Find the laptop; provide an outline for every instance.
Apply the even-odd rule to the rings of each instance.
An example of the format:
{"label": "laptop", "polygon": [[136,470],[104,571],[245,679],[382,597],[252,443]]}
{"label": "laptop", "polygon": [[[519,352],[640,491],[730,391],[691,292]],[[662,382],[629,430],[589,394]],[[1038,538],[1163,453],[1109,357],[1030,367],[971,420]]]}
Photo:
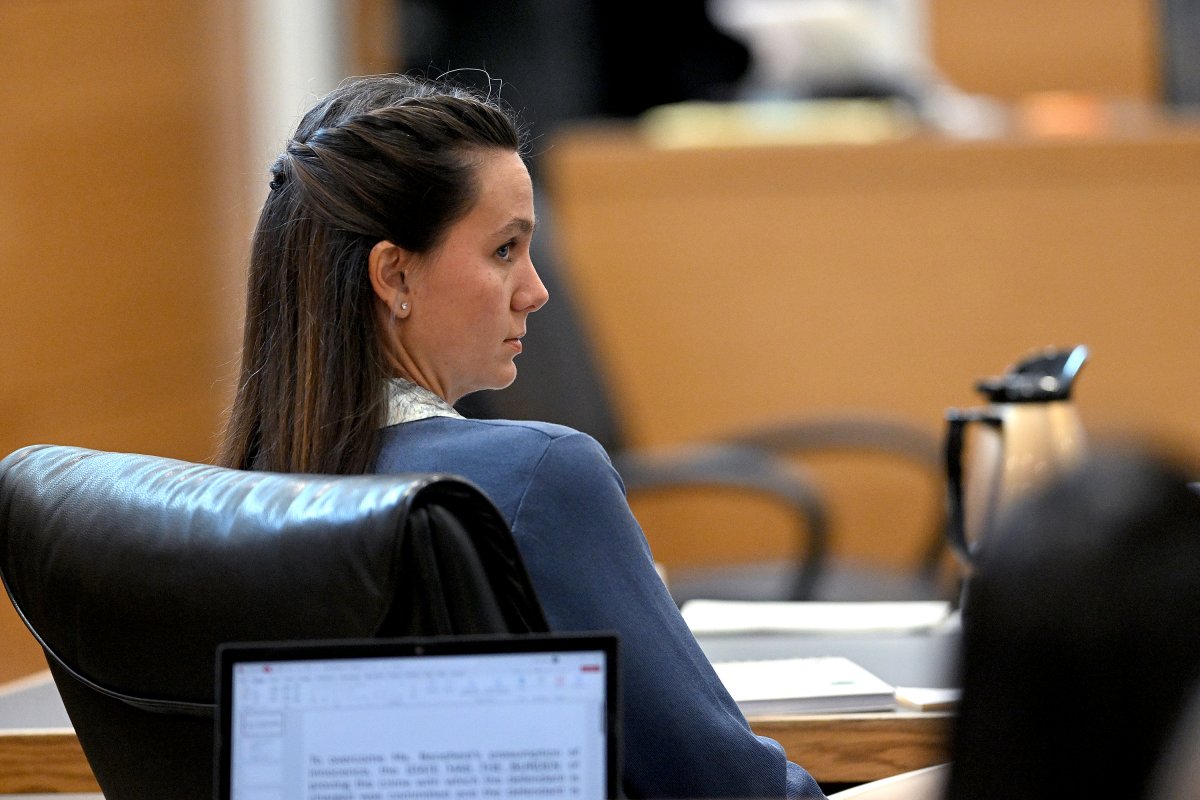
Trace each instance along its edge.
{"label": "laptop", "polygon": [[617,636],[608,632],[222,644],[217,650],[217,800],[391,800],[433,798],[565,798],[593,800],[618,797],[619,724]]}

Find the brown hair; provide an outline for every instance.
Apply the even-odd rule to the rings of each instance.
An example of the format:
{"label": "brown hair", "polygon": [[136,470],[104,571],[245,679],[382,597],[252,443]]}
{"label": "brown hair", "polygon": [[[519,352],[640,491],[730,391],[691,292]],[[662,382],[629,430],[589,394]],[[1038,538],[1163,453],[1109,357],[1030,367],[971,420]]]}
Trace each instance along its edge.
{"label": "brown hair", "polygon": [[371,247],[385,239],[413,252],[426,253],[437,246],[450,226],[469,212],[476,199],[475,171],[480,150],[523,151],[524,137],[515,116],[496,99],[461,85],[402,75],[381,75],[347,79],[306,113],[272,169],[271,191],[261,211],[252,244],[240,381],[222,442],[219,463],[238,468],[293,472],[360,473],[372,468],[378,430],[385,418],[385,383],[390,374],[383,352],[367,267]]}

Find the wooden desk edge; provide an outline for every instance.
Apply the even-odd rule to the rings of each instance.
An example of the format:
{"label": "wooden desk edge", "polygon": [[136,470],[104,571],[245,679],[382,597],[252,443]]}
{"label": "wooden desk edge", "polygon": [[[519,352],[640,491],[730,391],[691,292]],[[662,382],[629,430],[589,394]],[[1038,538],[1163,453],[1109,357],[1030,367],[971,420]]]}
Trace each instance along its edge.
{"label": "wooden desk edge", "polygon": [[85,758],[74,731],[69,728],[52,729],[14,729],[0,730],[0,793],[16,794],[51,793],[94,793],[99,791],[99,787]]}
{"label": "wooden desk edge", "polygon": [[950,725],[954,715],[949,712],[886,712],[821,716],[779,717],[752,717],[748,720],[755,733],[774,739],[783,746],[790,760],[804,767],[820,783],[861,783],[947,762],[949,758]]}
{"label": "wooden desk edge", "polygon": [[[890,712],[841,715],[788,717],[751,717],[749,721],[754,732],[779,741],[793,762],[800,764],[821,783],[860,783],[946,762],[951,712]],[[27,730],[0,730],[0,793],[84,793],[100,791],[73,730],[68,728]]]}
{"label": "wooden desk edge", "polygon": [[13,695],[51,683],[52,679],[51,672],[47,669],[0,683],[0,698]]}

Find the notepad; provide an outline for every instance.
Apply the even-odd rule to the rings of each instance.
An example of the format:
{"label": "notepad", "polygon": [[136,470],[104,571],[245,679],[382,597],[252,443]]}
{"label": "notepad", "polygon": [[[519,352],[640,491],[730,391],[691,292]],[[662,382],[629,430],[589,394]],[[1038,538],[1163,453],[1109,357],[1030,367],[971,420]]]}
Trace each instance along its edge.
{"label": "notepad", "polygon": [[813,657],[719,662],[712,664],[723,684],[745,715],[797,714],[816,714],[892,710],[895,704],[895,691],[894,687],[854,661],[840,656]]}

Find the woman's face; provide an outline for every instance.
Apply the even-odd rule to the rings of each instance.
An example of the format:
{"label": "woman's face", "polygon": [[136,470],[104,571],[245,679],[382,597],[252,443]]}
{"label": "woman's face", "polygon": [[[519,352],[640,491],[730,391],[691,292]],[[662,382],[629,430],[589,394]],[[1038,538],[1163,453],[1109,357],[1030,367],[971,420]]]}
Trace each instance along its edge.
{"label": "woman's face", "polygon": [[522,350],[521,337],[525,335],[527,316],[547,302],[548,294],[531,261],[530,246],[535,222],[531,178],[519,154],[493,149],[484,153],[476,174],[480,194],[472,210],[450,228],[443,242],[433,251],[416,257],[406,275],[409,309],[397,332],[400,366],[409,378],[452,403],[472,391],[508,387],[516,377],[514,359]]}

